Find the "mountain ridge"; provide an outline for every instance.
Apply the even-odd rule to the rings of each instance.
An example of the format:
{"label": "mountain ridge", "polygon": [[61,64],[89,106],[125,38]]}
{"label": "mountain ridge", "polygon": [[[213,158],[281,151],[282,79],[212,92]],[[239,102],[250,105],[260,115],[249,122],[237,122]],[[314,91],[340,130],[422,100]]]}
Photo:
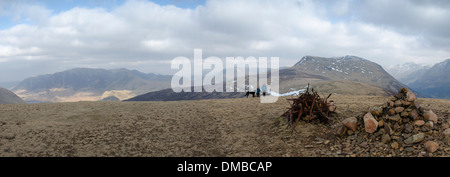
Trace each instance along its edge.
{"label": "mountain ridge", "polygon": [[11,90],[27,101],[46,102],[85,101],[93,101],[100,100],[105,92],[110,91],[116,91],[117,94],[121,91],[131,91],[133,96],[151,91],[161,90],[170,86],[170,82],[171,76],[167,75],[147,74],[134,70],[130,70],[123,68],[107,70],[108,69],[94,68],[75,68],[51,74],[41,75],[25,79]]}

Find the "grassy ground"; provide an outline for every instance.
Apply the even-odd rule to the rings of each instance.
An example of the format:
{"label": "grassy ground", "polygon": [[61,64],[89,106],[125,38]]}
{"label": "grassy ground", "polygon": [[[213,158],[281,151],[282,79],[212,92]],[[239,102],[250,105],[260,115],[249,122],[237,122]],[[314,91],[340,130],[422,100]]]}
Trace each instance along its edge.
{"label": "grassy ground", "polygon": [[[0,156],[156,156],[160,157],[175,156],[341,156],[332,149],[326,140],[333,140],[333,125],[307,124],[302,124],[292,133],[286,126],[280,116],[289,105],[284,98],[279,98],[278,103],[268,104],[261,104],[257,98],[240,98],[234,99],[157,102],[91,102],[0,105]],[[335,124],[343,119],[367,111],[371,106],[380,105],[390,97],[333,95],[330,99],[335,101],[339,115],[333,119]],[[420,104],[427,109],[431,109],[441,118],[448,119],[450,114],[450,100],[426,99],[420,99]],[[450,156],[450,151],[448,145],[438,150],[440,156]]]}

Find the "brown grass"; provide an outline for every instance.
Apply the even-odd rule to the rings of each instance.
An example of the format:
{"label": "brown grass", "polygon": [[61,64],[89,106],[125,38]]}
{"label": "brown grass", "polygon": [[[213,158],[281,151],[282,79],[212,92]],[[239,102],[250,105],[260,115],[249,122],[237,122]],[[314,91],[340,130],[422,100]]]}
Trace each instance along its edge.
{"label": "brown grass", "polygon": [[[280,116],[289,105],[284,98],[280,98],[277,103],[269,104],[261,104],[257,98],[239,98],[235,99],[159,102],[85,102],[0,105],[0,156],[316,156],[328,155],[325,144],[316,143],[331,137],[332,126],[309,124],[300,125],[293,134],[286,127]],[[339,114],[335,121],[366,111],[372,106],[381,104],[390,97],[332,95],[330,99],[334,100]],[[448,119],[450,104],[450,100],[420,99],[420,103],[426,108],[431,109],[440,117]],[[445,156],[449,156],[448,146],[441,148]]]}

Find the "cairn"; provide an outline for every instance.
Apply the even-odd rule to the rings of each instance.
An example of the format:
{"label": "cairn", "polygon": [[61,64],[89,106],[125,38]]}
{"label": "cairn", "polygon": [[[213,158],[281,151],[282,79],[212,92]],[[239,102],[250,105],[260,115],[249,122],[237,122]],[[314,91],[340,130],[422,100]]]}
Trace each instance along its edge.
{"label": "cairn", "polygon": [[391,99],[380,106],[373,107],[367,112],[360,116],[347,118],[336,128],[336,134],[340,137],[354,136],[358,141],[367,144],[367,142],[377,142],[388,145],[386,147],[391,148],[391,152],[397,153],[402,153],[407,149],[423,148],[430,153],[437,151],[440,144],[449,143],[449,122],[443,122],[447,120],[439,119],[432,110],[426,110],[418,104],[415,94],[406,88],[402,88],[398,94],[394,95]]}

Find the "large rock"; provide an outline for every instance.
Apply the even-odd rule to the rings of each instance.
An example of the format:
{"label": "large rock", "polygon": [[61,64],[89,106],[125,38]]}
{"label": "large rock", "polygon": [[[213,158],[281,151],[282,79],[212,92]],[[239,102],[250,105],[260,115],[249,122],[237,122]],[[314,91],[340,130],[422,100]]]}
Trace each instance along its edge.
{"label": "large rock", "polygon": [[371,108],[371,110],[370,111],[372,115],[377,116],[381,115],[383,110],[382,106],[378,106]]}
{"label": "large rock", "polygon": [[416,110],[414,108],[409,115],[413,120],[416,120],[419,115],[418,114]]}
{"label": "large rock", "polygon": [[425,136],[425,134],[423,133],[419,133],[417,134],[416,134],[412,136],[411,136],[405,140],[403,141],[407,144],[412,144],[420,142],[424,140]]}
{"label": "large rock", "polygon": [[450,136],[450,128],[448,128],[444,130],[443,133],[445,136]]}
{"label": "large rock", "polygon": [[438,143],[437,143],[433,141],[427,141],[425,144],[425,148],[427,151],[432,153],[436,151],[438,148],[439,147]]}
{"label": "large rock", "polygon": [[343,125],[349,129],[353,131],[356,131],[357,127],[358,120],[356,120],[358,119],[354,117],[351,117],[344,119],[342,122]]}
{"label": "large rock", "polygon": [[406,97],[407,101],[411,102],[416,100],[416,98],[415,94],[410,91],[409,90],[406,94]]}
{"label": "large rock", "polygon": [[438,122],[438,118],[436,114],[431,110],[428,111],[423,114],[424,119],[427,120],[434,121],[432,122],[436,123]]}
{"label": "large rock", "polygon": [[369,111],[367,114],[366,113],[363,119],[364,121],[365,131],[369,133],[373,133],[377,130],[378,126],[378,122]]}

